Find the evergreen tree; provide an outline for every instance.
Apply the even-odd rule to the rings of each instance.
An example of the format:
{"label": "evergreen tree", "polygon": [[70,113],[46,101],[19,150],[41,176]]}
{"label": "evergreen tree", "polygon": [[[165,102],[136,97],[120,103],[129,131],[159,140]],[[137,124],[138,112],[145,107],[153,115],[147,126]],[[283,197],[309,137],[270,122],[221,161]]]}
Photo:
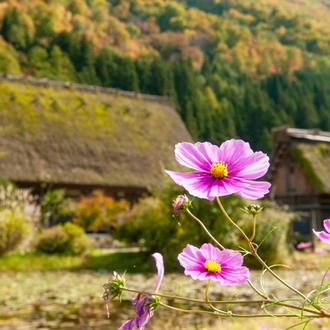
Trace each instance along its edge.
{"label": "evergreen tree", "polygon": [[116,61],[117,67],[117,72],[115,72],[114,77],[114,87],[116,87],[124,90],[133,91],[139,91],[139,84],[138,77],[135,66],[134,61],[130,58],[126,57],[117,57]]}
{"label": "evergreen tree", "polygon": [[39,46],[38,45],[31,48],[28,53],[28,65],[29,69],[35,77],[39,77],[41,78],[50,76],[51,68],[49,60],[49,56],[47,51],[45,47]]}
{"label": "evergreen tree", "polygon": [[115,87],[115,78],[118,71],[118,65],[116,61],[117,55],[110,50],[104,48],[100,53],[97,58],[95,63],[95,67],[96,73],[101,82],[104,87]]}
{"label": "evergreen tree", "polygon": [[15,49],[22,50],[26,50],[30,44],[31,46],[33,35],[33,27],[16,6],[14,6],[7,9],[3,18],[2,24],[0,32],[4,39],[15,47]]}
{"label": "evergreen tree", "polygon": [[76,73],[74,66],[70,60],[67,54],[63,53],[60,48],[59,46],[55,45],[51,48],[49,58],[50,67],[50,71],[48,77],[55,80],[66,81],[75,81],[77,80]]}

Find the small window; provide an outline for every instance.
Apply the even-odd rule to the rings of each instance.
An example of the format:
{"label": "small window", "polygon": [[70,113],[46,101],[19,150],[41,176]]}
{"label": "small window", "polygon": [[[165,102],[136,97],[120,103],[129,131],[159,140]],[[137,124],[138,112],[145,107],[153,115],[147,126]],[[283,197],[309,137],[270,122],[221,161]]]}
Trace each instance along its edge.
{"label": "small window", "polygon": [[288,172],[289,172],[288,174],[287,185],[288,191],[296,191],[296,171],[294,166],[290,166]]}

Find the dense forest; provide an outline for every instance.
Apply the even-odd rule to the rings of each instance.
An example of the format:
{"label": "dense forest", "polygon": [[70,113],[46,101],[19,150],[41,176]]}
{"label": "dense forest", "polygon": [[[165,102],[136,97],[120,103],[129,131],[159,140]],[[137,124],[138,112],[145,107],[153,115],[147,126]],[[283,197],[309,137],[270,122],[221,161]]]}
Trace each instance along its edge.
{"label": "dense forest", "polygon": [[177,110],[195,140],[206,140],[219,144],[226,138],[239,137],[250,142],[253,148],[269,151],[271,144],[271,128],[285,124],[301,128],[319,128],[330,131],[330,19],[330,0],[257,0],[91,0],[10,0],[0,2],[0,72],[25,75],[97,85],[172,97]]}

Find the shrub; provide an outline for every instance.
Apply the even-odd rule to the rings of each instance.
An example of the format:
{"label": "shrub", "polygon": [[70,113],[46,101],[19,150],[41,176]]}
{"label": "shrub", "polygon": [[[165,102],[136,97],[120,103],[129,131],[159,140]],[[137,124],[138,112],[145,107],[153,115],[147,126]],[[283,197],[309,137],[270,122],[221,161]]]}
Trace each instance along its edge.
{"label": "shrub", "polygon": [[44,227],[48,227],[55,224],[60,220],[66,219],[72,219],[76,209],[76,203],[69,198],[65,198],[66,193],[65,189],[55,189],[53,190],[48,190],[45,194],[41,196],[41,222]]}
{"label": "shrub", "polygon": [[74,224],[70,222],[66,222],[63,226],[65,232],[68,238],[68,242],[66,250],[66,253],[75,255],[79,255],[83,254],[89,250],[92,246],[92,242],[88,237],[83,229],[77,225]]}
{"label": "shrub", "polygon": [[101,190],[97,190],[93,192],[92,196],[82,198],[78,204],[77,207],[74,219],[74,222],[87,230],[96,230],[103,227],[116,225],[116,220],[119,214],[124,211],[128,209],[128,202],[124,200],[117,201],[112,198],[107,196]]}
{"label": "shrub", "polygon": [[56,253],[64,253],[66,250],[68,242],[68,236],[64,230],[63,226],[59,225],[57,226],[41,230],[39,234],[37,239],[36,248],[38,251],[51,254]]}
{"label": "shrub", "polygon": [[17,248],[23,241],[33,230],[33,226],[32,225],[24,214],[18,207],[14,209],[6,209],[0,210],[0,255],[5,254]]}
{"label": "shrub", "polygon": [[84,253],[90,249],[92,245],[91,242],[82,228],[72,223],[67,222],[63,225],[59,225],[49,228],[41,230],[37,238],[36,249],[38,251],[51,254],[57,253],[61,253],[75,255],[80,255]]}

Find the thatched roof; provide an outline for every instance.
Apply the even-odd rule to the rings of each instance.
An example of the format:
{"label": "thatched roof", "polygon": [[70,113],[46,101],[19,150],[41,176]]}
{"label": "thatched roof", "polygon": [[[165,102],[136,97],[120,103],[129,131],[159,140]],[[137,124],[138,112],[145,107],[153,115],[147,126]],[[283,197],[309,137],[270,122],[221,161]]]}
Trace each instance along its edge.
{"label": "thatched roof", "polygon": [[323,193],[330,194],[330,172],[329,168],[330,160],[330,133],[317,129],[297,129],[286,127],[281,127],[279,128],[273,129],[273,150],[271,158],[271,167],[269,173],[269,179],[272,180],[278,167],[281,162],[288,162],[289,156],[292,155],[292,159],[298,163],[304,172],[309,181],[318,193]]}
{"label": "thatched roof", "polygon": [[330,193],[330,173],[329,169],[330,159],[330,143],[320,142],[316,142],[312,143],[297,143],[294,148],[293,153],[298,163],[300,164],[310,181],[319,193]]}
{"label": "thatched roof", "polygon": [[51,183],[149,188],[158,184],[163,175],[163,166],[174,168],[174,146],[177,142],[193,140],[169,99],[88,86],[84,86],[47,81],[7,78],[1,77],[0,84],[0,175],[16,182],[40,182]]}

